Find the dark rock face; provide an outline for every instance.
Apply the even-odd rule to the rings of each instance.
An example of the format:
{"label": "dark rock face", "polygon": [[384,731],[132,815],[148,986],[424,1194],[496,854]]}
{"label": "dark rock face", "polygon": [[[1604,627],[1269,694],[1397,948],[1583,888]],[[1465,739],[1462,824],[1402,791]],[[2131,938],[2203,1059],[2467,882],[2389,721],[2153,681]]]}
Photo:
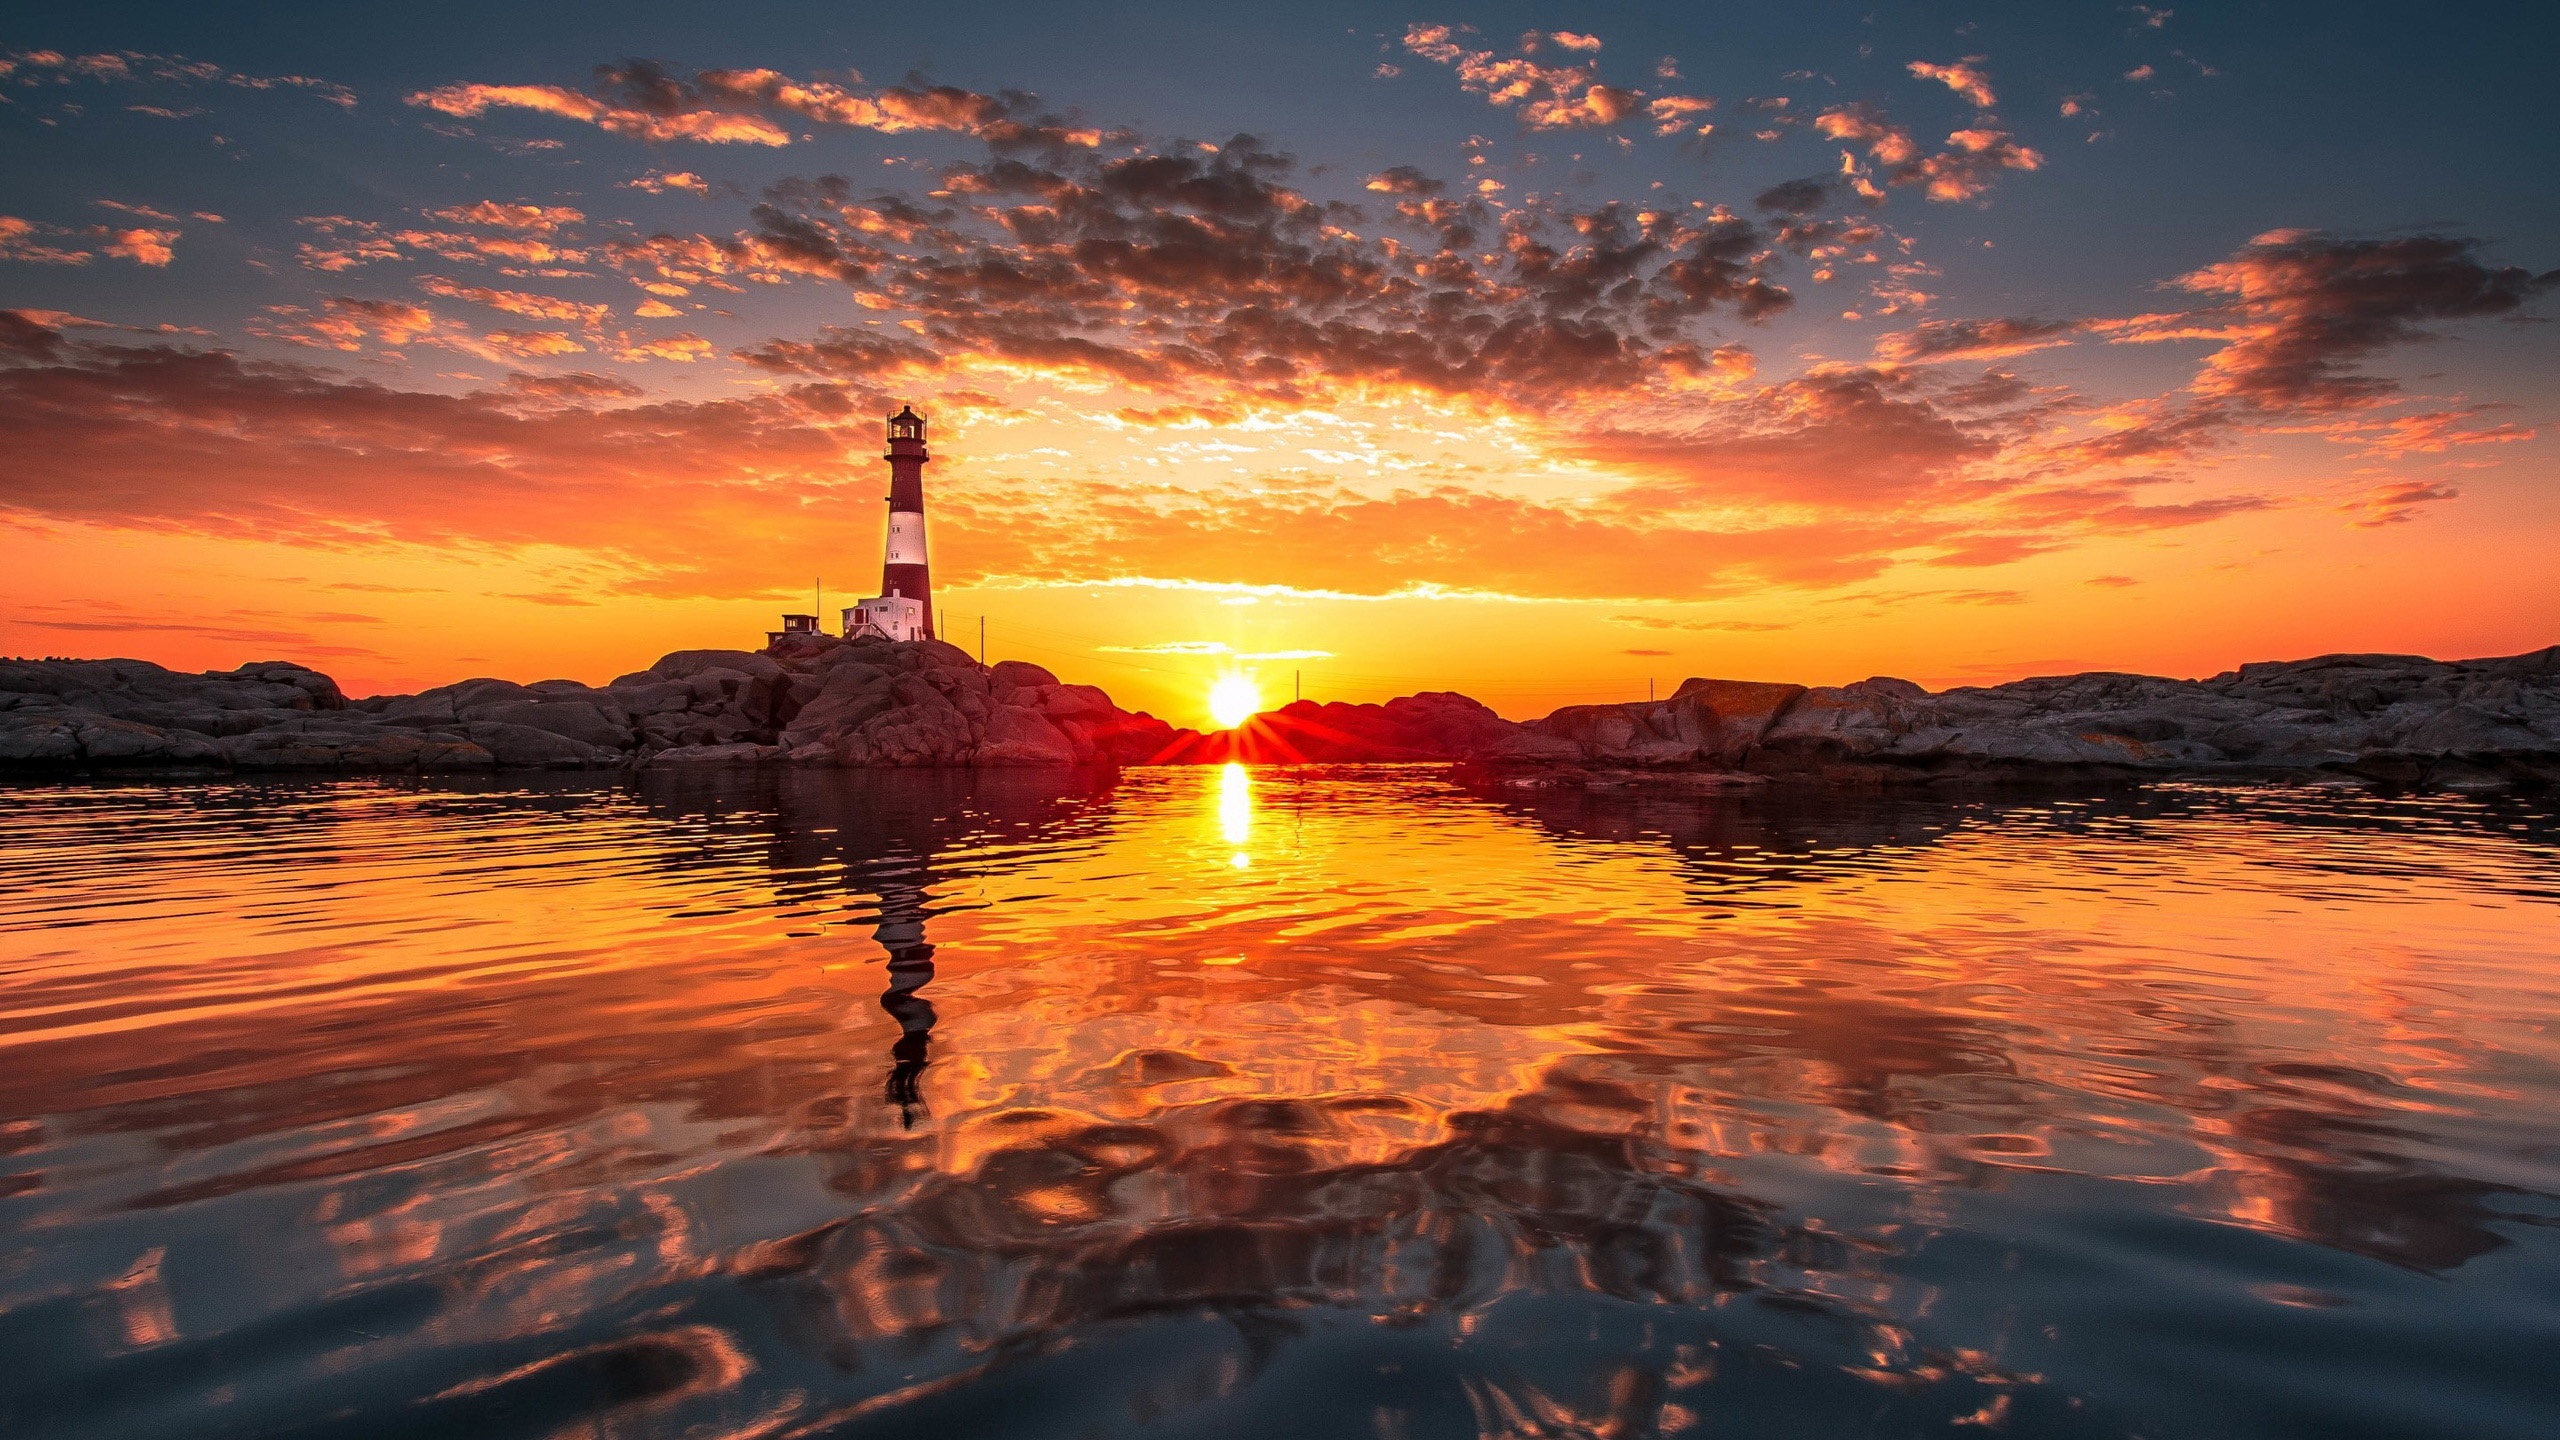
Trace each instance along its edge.
{"label": "dark rock face", "polygon": [[[249,756],[251,766],[282,750],[361,749],[364,741],[378,738],[366,726],[346,722],[347,701],[329,677],[287,662],[257,662],[226,672],[181,675],[142,661],[113,659],[93,661],[0,661],[0,764],[15,769],[74,770],[93,766],[230,767],[235,753]],[[294,740],[266,745],[246,743],[254,733],[278,725],[290,727]]]}
{"label": "dark rock face", "polygon": [[958,647],[796,637],[771,652],[684,650],[600,688],[565,679],[523,684],[481,677],[411,695],[377,697],[350,704],[326,675],[273,661],[218,674],[184,675],[139,660],[0,662],[0,771],[76,773],[123,769],[440,771],[499,768],[589,769],[781,763],[865,767],[1118,765],[1150,761],[1172,741],[1175,732],[1161,721],[1123,711],[1096,687],[1062,685],[1042,667],[1011,661],[986,671]]}
{"label": "dark rock face", "polygon": [[1575,747],[1573,757],[1494,752],[1484,757],[1495,770],[1533,760],[1614,771],[1727,772],[1734,776],[1860,785],[2084,775],[2251,775],[2332,773],[2400,786],[2431,788],[2541,786],[2560,781],[2560,646],[2514,657],[2460,662],[2391,655],[2343,655],[2257,664],[2195,682],[2103,672],[1932,692],[1890,677],[1820,688],[1691,680],[1670,700],[1645,704],[1570,707],[1524,728]]}

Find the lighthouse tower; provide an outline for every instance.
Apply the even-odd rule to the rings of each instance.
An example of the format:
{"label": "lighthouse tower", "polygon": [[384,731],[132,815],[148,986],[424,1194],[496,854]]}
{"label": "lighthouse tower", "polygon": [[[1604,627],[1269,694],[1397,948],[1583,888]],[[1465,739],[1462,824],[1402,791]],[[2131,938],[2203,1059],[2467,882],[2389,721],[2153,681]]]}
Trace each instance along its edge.
{"label": "lighthouse tower", "polygon": [[928,460],[924,419],[904,405],[887,423],[888,449],[885,457],[891,470],[882,593],[843,611],[845,638],[869,634],[900,641],[934,638],[923,500],[923,468]]}

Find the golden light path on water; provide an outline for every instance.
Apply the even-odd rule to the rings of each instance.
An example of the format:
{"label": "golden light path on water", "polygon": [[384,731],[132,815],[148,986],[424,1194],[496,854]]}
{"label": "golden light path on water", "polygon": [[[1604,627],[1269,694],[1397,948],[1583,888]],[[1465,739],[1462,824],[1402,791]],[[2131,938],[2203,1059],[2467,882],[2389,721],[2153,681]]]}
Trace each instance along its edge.
{"label": "golden light path on water", "polygon": [[1969,1417],[2026,1434],[2205,1434],[2231,1413],[2284,1416],[2261,1433],[2537,1434],[2546,1415],[2560,1196],[2560,821],[2535,801],[2204,789],[2088,798],[1726,798],[1464,793],[1432,769],[1255,770],[1132,771],[1112,786],[1035,773],[65,788],[0,792],[0,1346],[38,1359],[0,1382],[0,1421],[50,1435],[258,1432],[857,1434],[881,1423],[944,1433],[1717,1433],[1714,1418],[1782,1414],[1807,1434],[1931,1432]]}

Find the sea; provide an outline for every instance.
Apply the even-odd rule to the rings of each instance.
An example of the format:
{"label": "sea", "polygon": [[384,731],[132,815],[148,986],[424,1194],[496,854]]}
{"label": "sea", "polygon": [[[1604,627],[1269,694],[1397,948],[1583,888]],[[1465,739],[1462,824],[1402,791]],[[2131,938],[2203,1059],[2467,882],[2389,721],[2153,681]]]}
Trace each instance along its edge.
{"label": "sea", "polygon": [[2537,1437],[2560,1435],[2560,816],[2550,799],[2235,786],[1932,795],[1469,791],[1437,767],[1130,769],[1126,772],[688,773],[21,786],[0,791],[0,1435],[36,1437],[1371,1437]]}

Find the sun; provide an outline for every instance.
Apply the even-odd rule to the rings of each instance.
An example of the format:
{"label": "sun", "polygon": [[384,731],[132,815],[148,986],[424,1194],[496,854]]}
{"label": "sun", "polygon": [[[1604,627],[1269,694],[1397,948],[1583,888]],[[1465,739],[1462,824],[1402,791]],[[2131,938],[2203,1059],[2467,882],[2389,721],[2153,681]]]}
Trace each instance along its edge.
{"label": "sun", "polygon": [[1208,704],[1213,721],[1222,729],[1232,729],[1261,710],[1261,697],[1258,685],[1252,676],[1240,673],[1231,673],[1218,679],[1209,691]]}

